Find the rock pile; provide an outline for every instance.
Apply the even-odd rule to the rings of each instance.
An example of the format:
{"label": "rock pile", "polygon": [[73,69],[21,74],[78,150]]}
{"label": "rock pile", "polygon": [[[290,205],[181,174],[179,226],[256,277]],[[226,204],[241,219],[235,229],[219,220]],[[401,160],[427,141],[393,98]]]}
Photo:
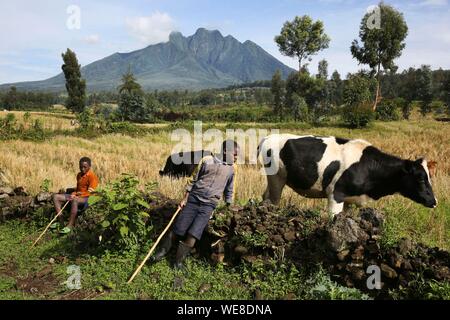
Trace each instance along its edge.
{"label": "rock pile", "polygon": [[[415,243],[407,239],[403,239],[393,246],[387,247],[380,242],[385,218],[381,212],[370,208],[339,214],[332,220],[316,211],[298,209],[294,207],[280,208],[264,202],[260,203],[250,201],[246,206],[227,208],[216,210],[201,240],[197,243],[194,255],[207,257],[213,263],[223,262],[234,265],[244,262],[251,263],[273,259],[290,261],[301,268],[315,265],[319,263],[340,283],[349,287],[355,287],[379,297],[389,296],[389,289],[407,288],[418,278],[423,280],[450,281],[450,256],[449,252]],[[0,187],[0,221],[5,219],[25,216],[41,208],[52,208],[52,193],[40,193],[34,197],[28,195],[24,188],[13,188]],[[155,192],[148,197],[150,217],[148,223],[152,225],[155,238],[160,234],[177,208],[179,203]],[[381,290],[370,291],[367,285],[368,279],[378,270],[380,274]],[[79,220],[79,226],[87,225],[95,227],[98,222],[87,220],[82,215]]]}
{"label": "rock pile", "polygon": [[419,278],[425,280],[450,281],[450,256],[449,252],[415,243],[407,239],[403,239],[394,246],[387,248],[383,247],[380,242],[384,219],[383,214],[379,211],[369,208],[338,215],[332,220],[321,218],[318,213],[311,211],[304,211],[293,208],[279,209],[272,205],[261,203],[215,213],[203,240],[203,250],[210,247],[209,255],[213,262],[225,261],[231,263],[263,261],[269,258],[288,259],[300,267],[320,263],[328,270],[335,280],[346,286],[368,291],[367,281],[376,269],[380,272],[381,290],[371,291],[374,296],[384,297],[390,289],[407,288],[413,280]]}
{"label": "rock pile", "polygon": [[52,206],[52,194],[47,192],[40,192],[34,197],[30,196],[26,191],[24,187],[11,188],[3,185],[0,189],[0,222],[8,219],[21,218],[31,214],[39,208]]}

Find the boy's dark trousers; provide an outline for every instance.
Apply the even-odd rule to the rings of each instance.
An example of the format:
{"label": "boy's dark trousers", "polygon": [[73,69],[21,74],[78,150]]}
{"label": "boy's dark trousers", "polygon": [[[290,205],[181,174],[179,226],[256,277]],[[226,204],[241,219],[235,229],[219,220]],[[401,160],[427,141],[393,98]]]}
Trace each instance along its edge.
{"label": "boy's dark trousers", "polygon": [[[204,230],[207,225],[212,213],[216,206],[216,204],[206,203],[200,201],[194,196],[190,195],[185,206],[176,221],[173,228],[163,239],[158,252],[153,256],[152,261],[160,261],[169,251],[177,236],[183,237],[187,233],[197,240],[200,239]],[[179,241],[176,257],[175,267],[180,268],[184,260],[187,256],[192,248],[182,241]]]}

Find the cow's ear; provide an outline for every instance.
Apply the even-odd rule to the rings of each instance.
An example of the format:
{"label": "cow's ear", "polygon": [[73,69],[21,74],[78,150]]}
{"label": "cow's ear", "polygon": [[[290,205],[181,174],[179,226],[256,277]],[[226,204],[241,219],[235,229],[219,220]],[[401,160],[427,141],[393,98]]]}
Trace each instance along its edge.
{"label": "cow's ear", "polygon": [[427,165],[429,169],[435,169],[437,165],[437,162],[432,160],[428,161],[427,160]]}
{"label": "cow's ear", "polygon": [[427,166],[431,177],[434,177],[436,174],[436,170],[437,162],[435,161],[430,161],[432,160],[428,161],[427,162]]}

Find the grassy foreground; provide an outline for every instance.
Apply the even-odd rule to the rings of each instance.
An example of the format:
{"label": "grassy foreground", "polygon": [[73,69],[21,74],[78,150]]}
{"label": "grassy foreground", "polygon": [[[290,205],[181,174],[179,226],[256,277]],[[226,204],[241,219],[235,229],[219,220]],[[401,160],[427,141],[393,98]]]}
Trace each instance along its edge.
{"label": "grassy foreground", "polygon": [[[97,257],[76,252],[72,246],[69,238],[54,236],[47,238],[36,250],[28,251],[28,244],[39,232],[35,225],[18,221],[11,221],[0,225],[0,299],[58,298],[102,299],[250,299],[259,294],[264,298],[365,298],[361,293],[335,285],[325,273],[320,270],[312,275],[288,266],[280,266],[272,270],[244,267],[233,269],[220,265],[213,267],[203,261],[190,259],[189,264],[190,277],[172,271],[166,261],[145,267],[132,285],[126,285],[126,281],[144,253],[136,253],[125,256],[111,253]],[[9,185],[15,186],[24,185],[31,194],[37,192],[45,178],[52,181],[51,191],[56,191],[74,185],[78,159],[82,156],[90,156],[94,162],[94,168],[103,183],[111,182],[124,172],[135,173],[141,182],[158,181],[159,191],[172,198],[181,199],[185,180],[176,181],[159,177],[158,173],[176,142],[170,141],[170,131],[162,130],[154,134],[136,137],[114,134],[105,135],[90,139],[73,136],[57,136],[42,142],[14,140],[0,142],[0,178]],[[433,181],[433,187],[439,203],[435,210],[430,210],[399,196],[388,197],[371,205],[380,208],[386,213],[387,221],[384,232],[383,242],[388,246],[404,236],[427,245],[450,249],[450,128],[448,124],[430,120],[413,120],[386,123],[378,122],[368,129],[356,130],[334,127],[299,129],[291,127],[279,131],[301,134],[333,135],[350,138],[363,138],[385,151],[402,157],[411,159],[423,156],[438,162],[438,172]],[[261,176],[255,166],[245,165],[240,168],[237,180],[236,200],[243,203],[253,198],[260,199],[266,185],[265,178]],[[287,188],[283,191],[282,206],[291,205],[325,210],[325,201],[302,198]],[[61,279],[67,279],[67,267],[73,264],[80,265],[82,274],[82,290],[67,290]],[[64,128],[70,120],[49,115],[35,115],[48,119],[57,129]],[[65,121],[61,127],[55,121]],[[272,124],[267,128],[277,128],[277,124]],[[51,258],[55,260],[54,264],[48,263]],[[30,287],[37,286],[34,292]]]}

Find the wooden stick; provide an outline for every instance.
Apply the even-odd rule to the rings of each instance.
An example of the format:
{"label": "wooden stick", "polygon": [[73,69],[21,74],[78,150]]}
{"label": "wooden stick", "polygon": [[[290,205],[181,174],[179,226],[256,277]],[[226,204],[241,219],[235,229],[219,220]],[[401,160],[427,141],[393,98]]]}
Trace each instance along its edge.
{"label": "wooden stick", "polygon": [[128,281],[127,283],[130,284],[138,273],[139,273],[142,268],[151,255],[162,238],[168,230],[173,222],[175,218],[181,209],[180,205],[177,210],[173,215],[170,221],[166,227],[157,239],[156,241],[142,262],[136,270]]}
{"label": "wooden stick", "polygon": [[67,205],[70,201],[69,199],[62,208],[57,214],[51,221],[44,230],[35,241],[31,247],[32,249],[40,239],[45,233],[47,230],[57,218],[58,217],[60,216]]}

